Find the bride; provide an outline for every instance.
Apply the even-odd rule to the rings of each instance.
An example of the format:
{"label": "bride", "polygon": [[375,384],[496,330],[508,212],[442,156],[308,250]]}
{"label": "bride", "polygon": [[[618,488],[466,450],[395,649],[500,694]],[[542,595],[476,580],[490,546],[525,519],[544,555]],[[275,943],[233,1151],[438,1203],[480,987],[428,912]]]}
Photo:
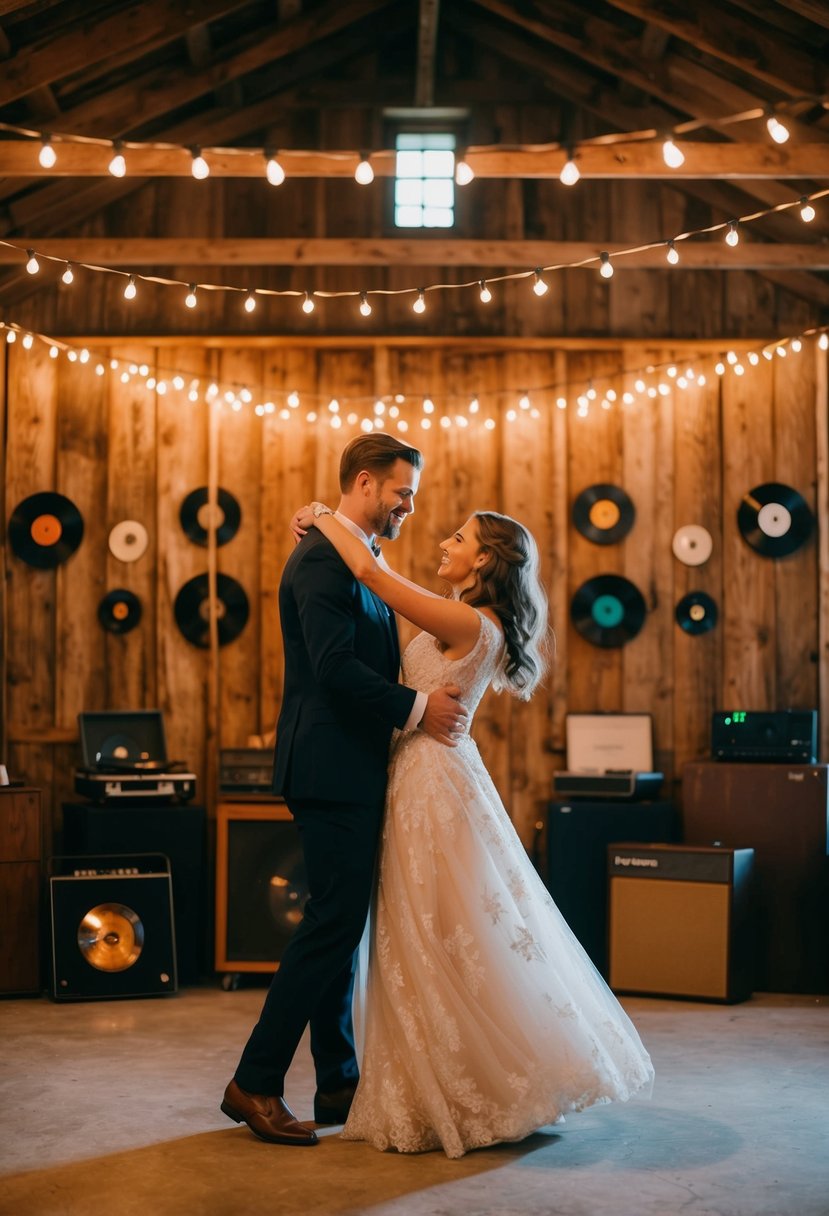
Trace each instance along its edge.
{"label": "bride", "polygon": [[[342,1136],[409,1153],[440,1148],[451,1158],[461,1157],[468,1149],[519,1139],[573,1110],[651,1090],[654,1069],[634,1027],[571,932],[530,863],[467,728],[456,748],[445,748],[420,730],[397,734],[392,750],[370,955],[361,1077]],[[441,544],[440,574],[452,593],[446,599],[398,577],[321,504],[311,504],[295,516],[299,528],[317,527],[330,540],[358,580],[421,630],[402,657],[405,684],[427,691],[453,682],[470,717],[489,686],[528,700],[544,674],[547,610],[534,539],[520,523],[496,512],[477,512]]]}

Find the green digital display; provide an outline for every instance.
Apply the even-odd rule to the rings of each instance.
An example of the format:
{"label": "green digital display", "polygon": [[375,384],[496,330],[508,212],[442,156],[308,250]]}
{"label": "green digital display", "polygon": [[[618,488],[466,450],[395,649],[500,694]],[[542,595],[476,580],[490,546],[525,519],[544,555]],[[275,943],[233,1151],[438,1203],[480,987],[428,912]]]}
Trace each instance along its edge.
{"label": "green digital display", "polygon": [[725,725],[738,724],[744,724],[746,721],[747,711],[733,711],[731,715],[726,716],[724,720]]}

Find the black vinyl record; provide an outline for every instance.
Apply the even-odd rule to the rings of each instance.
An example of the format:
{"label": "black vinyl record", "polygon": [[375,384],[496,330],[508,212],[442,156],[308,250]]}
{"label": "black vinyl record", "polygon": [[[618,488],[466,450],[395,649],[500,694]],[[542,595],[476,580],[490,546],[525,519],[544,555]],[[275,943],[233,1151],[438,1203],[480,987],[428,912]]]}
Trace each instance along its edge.
{"label": "black vinyl record", "polygon": [[678,625],[686,632],[692,635],[700,635],[714,628],[718,618],[718,611],[716,603],[710,596],[703,592],[689,592],[676,604],[675,615]]}
{"label": "black vinyl record", "polygon": [[622,646],[638,634],[644,623],[647,608],[642,594],[631,581],[619,575],[605,574],[589,579],[575,592],[571,604],[571,617],[578,632],[593,644],[605,648],[612,648]]}
{"label": "black vinyl record", "polygon": [[576,529],[591,542],[602,545],[617,543],[627,535],[634,523],[635,513],[633,502],[621,487],[607,483],[599,483],[588,487],[580,493],[573,504],[572,517]]}
{"label": "black vinyl record", "polygon": [[[194,577],[182,586],[177,595],[174,606],[175,619],[183,635],[196,646],[206,648],[210,645],[208,606],[208,574],[202,574]],[[227,644],[239,635],[247,622],[249,614],[249,604],[247,596],[241,584],[230,576],[219,573],[217,579],[218,640],[220,645]]]}
{"label": "black vinyl record", "polygon": [[82,516],[75,505],[63,495],[52,492],[42,492],[27,497],[16,506],[10,518],[8,528],[10,544],[15,554],[30,565],[42,569],[54,568],[67,559],[78,547],[82,539],[84,527]]}
{"label": "black vinyl record", "polygon": [[208,545],[209,530],[212,525],[215,529],[217,546],[222,546],[231,540],[238,530],[241,520],[241,508],[235,497],[224,488],[218,486],[214,513],[208,503],[208,488],[203,486],[196,489],[186,496],[181,505],[180,512],[180,522],[185,533],[193,542],[204,547]]}
{"label": "black vinyl record", "polygon": [[127,633],[136,627],[141,619],[142,608],[140,599],[132,592],[126,589],[119,588],[111,591],[105,595],[99,603],[98,612],[98,617],[103,628],[112,633],[121,634]]}
{"label": "black vinyl record", "polygon": [[790,486],[781,483],[769,482],[757,486],[744,495],[737,512],[737,520],[740,531],[746,542],[762,555],[770,557],[786,556],[800,547],[810,535],[814,524],[814,517],[808,505],[800,494]]}

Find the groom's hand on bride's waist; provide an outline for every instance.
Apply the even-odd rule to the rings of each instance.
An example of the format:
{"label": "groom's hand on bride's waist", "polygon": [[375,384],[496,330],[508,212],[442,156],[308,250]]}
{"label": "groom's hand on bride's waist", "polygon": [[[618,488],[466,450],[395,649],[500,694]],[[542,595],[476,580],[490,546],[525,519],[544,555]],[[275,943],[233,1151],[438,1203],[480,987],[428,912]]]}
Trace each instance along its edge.
{"label": "groom's hand on bride's waist", "polygon": [[417,728],[447,746],[455,747],[465,732],[468,713],[459,700],[461,690],[458,686],[450,685],[439,688],[428,695],[426,710]]}

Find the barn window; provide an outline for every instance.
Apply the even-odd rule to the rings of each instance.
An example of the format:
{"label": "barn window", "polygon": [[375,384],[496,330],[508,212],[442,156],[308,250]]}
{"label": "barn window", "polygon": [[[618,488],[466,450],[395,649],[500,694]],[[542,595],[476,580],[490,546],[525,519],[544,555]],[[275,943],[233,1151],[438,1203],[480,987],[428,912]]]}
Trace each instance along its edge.
{"label": "barn window", "polygon": [[455,222],[454,206],[455,136],[449,133],[419,132],[415,133],[399,133],[396,137],[396,170],[394,204],[395,227],[403,228],[450,228]]}

